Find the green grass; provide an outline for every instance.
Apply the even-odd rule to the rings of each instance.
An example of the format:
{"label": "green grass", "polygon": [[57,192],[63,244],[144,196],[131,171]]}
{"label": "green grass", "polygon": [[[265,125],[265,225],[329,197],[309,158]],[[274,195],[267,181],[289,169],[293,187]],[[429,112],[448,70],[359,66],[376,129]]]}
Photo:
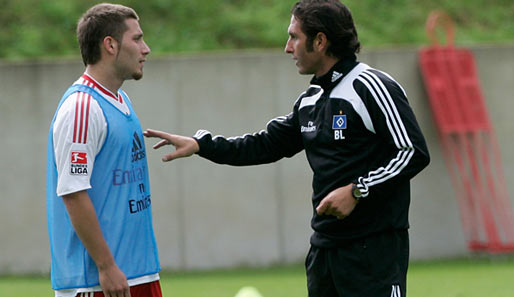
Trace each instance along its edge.
{"label": "green grass", "polygon": [[[514,258],[510,258],[476,259],[417,262],[411,263],[408,278],[408,297],[480,297],[484,296],[499,297],[514,297]],[[277,267],[266,269],[239,269],[204,272],[172,273],[161,273],[161,283],[164,297],[233,297],[241,287],[248,286],[256,287],[264,297],[303,297],[307,296],[304,268],[300,264],[295,266]],[[33,297],[41,297],[54,296],[47,277],[10,277],[0,277],[0,297],[12,297],[16,296]]]}
{"label": "green grass", "polygon": [[408,296],[415,297],[435,296],[440,297],[480,297],[484,296],[497,297],[510,297],[514,296],[514,258],[502,259],[461,260],[448,262],[444,261],[438,262],[416,263],[412,265],[408,275]]}
{"label": "green grass", "polygon": [[176,274],[163,274],[161,283],[163,292],[163,296],[178,297],[184,296],[193,297],[230,297],[235,296],[239,289],[245,286],[252,286],[258,289],[261,294],[265,297],[280,297],[307,296],[305,275],[303,266],[297,265],[298,266],[278,267],[266,269],[241,269],[211,272]]}

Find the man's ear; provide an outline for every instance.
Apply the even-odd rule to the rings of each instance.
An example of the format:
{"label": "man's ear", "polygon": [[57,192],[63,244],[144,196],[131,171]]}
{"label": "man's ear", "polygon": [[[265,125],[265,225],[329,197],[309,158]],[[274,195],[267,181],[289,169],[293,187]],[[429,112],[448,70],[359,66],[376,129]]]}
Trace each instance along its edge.
{"label": "man's ear", "polygon": [[319,52],[325,52],[328,47],[329,43],[329,42],[326,36],[323,32],[318,32],[313,41],[313,48]]}
{"label": "man's ear", "polygon": [[111,55],[117,55],[118,51],[118,47],[119,45],[117,41],[111,36],[106,36],[103,41],[103,49],[108,53]]}

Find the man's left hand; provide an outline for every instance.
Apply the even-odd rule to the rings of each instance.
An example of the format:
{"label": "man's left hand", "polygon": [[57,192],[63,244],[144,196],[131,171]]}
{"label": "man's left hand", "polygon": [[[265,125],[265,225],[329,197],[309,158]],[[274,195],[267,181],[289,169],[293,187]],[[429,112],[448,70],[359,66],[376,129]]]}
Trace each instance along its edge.
{"label": "man's left hand", "polygon": [[317,215],[331,215],[335,216],[339,219],[343,219],[349,215],[354,209],[358,202],[352,195],[352,184],[342,187],[336,189],[331,192],[324,198],[322,200],[316,209]]}

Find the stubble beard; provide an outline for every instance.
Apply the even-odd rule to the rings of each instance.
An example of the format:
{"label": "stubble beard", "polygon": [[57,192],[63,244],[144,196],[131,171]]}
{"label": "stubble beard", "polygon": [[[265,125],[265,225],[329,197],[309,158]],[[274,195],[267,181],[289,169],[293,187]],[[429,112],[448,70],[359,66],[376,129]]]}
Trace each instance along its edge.
{"label": "stubble beard", "polygon": [[139,73],[134,73],[132,76],[133,79],[137,81],[138,80],[139,80],[143,77],[143,73],[141,72]]}

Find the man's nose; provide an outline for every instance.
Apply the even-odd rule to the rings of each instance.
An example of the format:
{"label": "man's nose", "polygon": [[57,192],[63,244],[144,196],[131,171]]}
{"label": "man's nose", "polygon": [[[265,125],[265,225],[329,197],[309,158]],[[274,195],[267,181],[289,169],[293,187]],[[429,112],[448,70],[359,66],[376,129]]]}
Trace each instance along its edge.
{"label": "man's nose", "polygon": [[289,54],[293,52],[292,49],[291,43],[289,38],[288,41],[287,41],[284,49],[285,53],[288,53]]}
{"label": "man's nose", "polygon": [[143,52],[144,55],[148,55],[151,51],[149,47],[146,43],[146,42],[143,41],[144,45]]}

